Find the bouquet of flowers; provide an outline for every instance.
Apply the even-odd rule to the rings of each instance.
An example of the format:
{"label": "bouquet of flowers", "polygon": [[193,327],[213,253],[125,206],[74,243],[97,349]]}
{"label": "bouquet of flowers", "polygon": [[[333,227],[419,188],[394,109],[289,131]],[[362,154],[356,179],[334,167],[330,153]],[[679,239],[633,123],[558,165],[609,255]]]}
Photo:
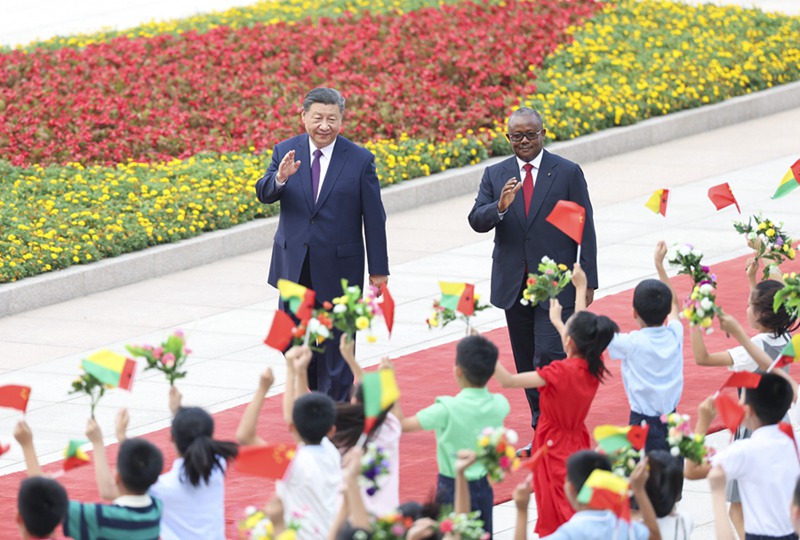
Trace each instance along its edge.
{"label": "bouquet of flowers", "polygon": [[[443,535],[459,535],[462,540],[484,540],[490,537],[483,529],[484,522],[478,516],[479,512],[475,511],[467,514],[443,513],[438,520],[437,529]],[[377,518],[373,523],[373,531],[371,536],[372,540],[404,540],[408,531],[413,526],[414,520],[410,517],[404,516],[398,512]]]}
{"label": "bouquet of flowers", "polygon": [[[443,327],[456,320],[463,320],[469,327],[469,321],[468,316],[457,311],[446,307],[442,305],[439,300],[434,300],[433,305],[433,310],[431,315],[426,321],[429,329]],[[474,294],[474,312],[478,312],[491,307],[487,304],[480,304],[480,294]]]}
{"label": "bouquet of flowers", "polygon": [[800,318],[800,279],[797,273],[793,272],[783,275],[784,287],[775,293],[773,305],[773,308],[776,314],[782,305],[791,317],[796,318]]}
{"label": "bouquet of flowers", "polygon": [[371,442],[366,445],[366,448],[361,460],[361,470],[359,478],[359,484],[366,489],[367,495],[372,496],[380,490],[379,479],[385,476],[389,473],[390,462],[388,453],[383,448],[378,446],[375,443]]}
{"label": "bouquet of flowers", "polygon": [[95,408],[105,393],[106,389],[114,388],[112,385],[104,384],[92,374],[84,372],[83,374],[72,382],[72,389],[68,394],[81,393],[85,393],[90,397],[91,403],[91,418],[94,418]]}
{"label": "bouquet of flowers", "polygon": [[295,540],[298,531],[301,527],[297,520],[291,520],[289,524],[284,531],[276,535],[274,531],[274,525],[263,510],[260,510],[253,506],[250,506],[245,509],[245,517],[238,522],[239,539],[256,540]]}
{"label": "bouquet of flowers", "polygon": [[668,255],[668,262],[673,265],[681,267],[677,273],[689,275],[695,285],[705,281],[715,285],[716,281],[716,276],[710,273],[710,267],[702,264],[702,259],[703,255],[701,251],[689,244],[674,244]]}
{"label": "bouquet of flowers", "polygon": [[570,282],[572,277],[572,273],[565,264],[559,264],[545,255],[538,266],[539,274],[529,274],[527,281],[527,286],[523,293],[523,298],[519,301],[524,305],[535,305],[548,298],[555,298]]}
{"label": "bouquet of flowers", "polygon": [[125,345],[128,352],[137,357],[142,357],[146,360],[147,366],[145,370],[155,369],[164,373],[172,387],[176,380],[187,376],[187,371],[180,371],[188,359],[191,350],[185,347],[184,333],[180,330],[176,331],[157,347],[148,345],[140,346]]}
{"label": "bouquet of flowers", "polygon": [[398,512],[379,517],[373,522],[373,531],[372,538],[375,540],[403,540],[407,532],[413,524],[414,520],[408,516],[404,516]]}
{"label": "bouquet of flowers", "polygon": [[382,311],[377,299],[377,288],[370,286],[363,298],[360,286],[348,286],[347,279],[342,279],[343,295],[333,299],[330,308],[325,304],[326,309],[331,309],[331,315],[333,326],[345,333],[354,337],[358,330],[369,330],[366,340],[370,343],[374,343],[377,339],[371,331],[373,318],[377,315],[381,315]]}
{"label": "bouquet of flowers", "polygon": [[668,415],[662,415],[661,420],[668,425],[668,431],[667,442],[670,447],[670,453],[676,457],[680,456],[690,460],[698,464],[706,463],[709,457],[713,456],[713,449],[705,446],[705,436],[692,433],[688,415],[683,415],[675,413],[671,413]]}
{"label": "bouquet of flowers", "polygon": [[690,296],[686,301],[681,315],[688,320],[691,326],[699,326],[705,329],[707,334],[712,333],[713,329],[711,327],[713,317],[720,312],[720,308],[716,306],[716,301],[715,286],[709,282],[704,282],[695,286]]}
{"label": "bouquet of flowers", "polygon": [[612,472],[616,475],[628,479],[635,468],[638,462],[641,458],[641,452],[631,447],[627,447],[619,450],[608,456],[609,459],[612,463]]}
{"label": "bouquet of flowers", "polygon": [[758,214],[749,217],[747,222],[734,222],[733,226],[736,231],[746,236],[748,245],[756,251],[756,258],[769,260],[773,262],[765,266],[763,273],[763,279],[768,279],[773,268],[775,268],[785,260],[794,260],[796,253],[792,246],[793,240],[782,229],[783,223],[776,224]]}
{"label": "bouquet of flowers", "polygon": [[324,350],[320,345],[324,345],[324,342],[332,336],[332,331],[334,324],[330,312],[323,310],[315,310],[313,317],[301,322],[294,328],[292,345],[302,345],[306,343],[306,334],[308,338],[308,344],[311,349],[320,352]]}
{"label": "bouquet of flowers", "polygon": [[520,463],[513,445],[517,442],[518,438],[515,431],[501,427],[497,428],[486,427],[477,441],[477,462],[482,464],[487,471],[488,480],[492,483],[497,483],[503,480],[507,474],[517,469]]}

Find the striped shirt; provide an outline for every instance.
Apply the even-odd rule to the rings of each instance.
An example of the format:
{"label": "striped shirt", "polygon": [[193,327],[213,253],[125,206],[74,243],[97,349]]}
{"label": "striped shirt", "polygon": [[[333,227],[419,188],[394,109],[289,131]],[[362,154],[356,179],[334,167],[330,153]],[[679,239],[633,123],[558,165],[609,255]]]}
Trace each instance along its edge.
{"label": "striped shirt", "polygon": [[69,500],[67,515],[63,524],[64,535],[79,540],[158,540],[160,531],[160,520],[163,506],[161,501],[146,495],[142,496],[127,496],[116,499],[113,504],[82,503]]}

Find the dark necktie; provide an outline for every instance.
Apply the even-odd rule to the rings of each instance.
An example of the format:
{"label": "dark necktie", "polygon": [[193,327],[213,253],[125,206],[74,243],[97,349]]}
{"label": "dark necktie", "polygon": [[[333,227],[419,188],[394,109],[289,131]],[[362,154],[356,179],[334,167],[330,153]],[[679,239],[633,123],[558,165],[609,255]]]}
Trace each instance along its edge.
{"label": "dark necktie", "polygon": [[312,187],[313,194],[314,198],[314,202],[316,203],[318,195],[320,180],[320,161],[319,159],[323,152],[319,149],[316,149],[313,154],[314,158],[311,165]]}
{"label": "dark necktie", "polygon": [[526,218],[528,217],[529,210],[534,188],[532,174],[533,165],[527,162],[523,167],[524,172],[525,170],[525,175],[522,188],[523,192]]}

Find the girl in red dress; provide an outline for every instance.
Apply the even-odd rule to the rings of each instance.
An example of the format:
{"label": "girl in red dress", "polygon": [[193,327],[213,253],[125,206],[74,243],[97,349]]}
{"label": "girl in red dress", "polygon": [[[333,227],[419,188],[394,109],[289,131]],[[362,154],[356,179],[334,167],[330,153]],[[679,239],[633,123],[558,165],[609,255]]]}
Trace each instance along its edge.
{"label": "girl in red dress", "polygon": [[[561,307],[557,300],[551,300],[550,318],[561,334],[566,358],[534,371],[511,375],[498,361],[495,376],[503,387],[539,388],[541,412],[532,449],[533,454],[544,445],[550,446],[538,466],[533,477],[533,484],[538,513],[535,532],[541,537],[552,534],[573,515],[574,511],[564,492],[566,476],[566,459],[576,451],[590,448],[590,440],[585,420],[600,383],[608,371],[600,357],[619,328],[610,318],[582,310],[584,302],[576,301],[576,312],[564,325],[561,320]],[[576,286],[576,297],[582,300],[585,296],[585,276],[576,264],[573,280]]]}

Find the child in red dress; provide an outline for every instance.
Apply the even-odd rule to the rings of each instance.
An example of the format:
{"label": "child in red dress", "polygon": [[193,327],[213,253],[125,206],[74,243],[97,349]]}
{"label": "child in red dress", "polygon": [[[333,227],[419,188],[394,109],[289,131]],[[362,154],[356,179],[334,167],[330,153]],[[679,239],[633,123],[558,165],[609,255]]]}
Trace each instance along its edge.
{"label": "child in red dress", "polygon": [[538,514],[535,532],[542,538],[553,533],[575,513],[564,491],[567,458],[577,451],[591,447],[585,420],[600,383],[607,371],[601,356],[619,328],[610,318],[585,311],[585,299],[586,277],[577,263],[572,278],[576,289],[576,313],[564,324],[561,319],[561,307],[557,300],[551,300],[550,318],[561,334],[567,358],[531,372],[512,375],[498,362],[494,375],[503,387],[539,388],[541,413],[532,449],[533,454],[545,444],[551,445],[534,474],[533,482]]}

